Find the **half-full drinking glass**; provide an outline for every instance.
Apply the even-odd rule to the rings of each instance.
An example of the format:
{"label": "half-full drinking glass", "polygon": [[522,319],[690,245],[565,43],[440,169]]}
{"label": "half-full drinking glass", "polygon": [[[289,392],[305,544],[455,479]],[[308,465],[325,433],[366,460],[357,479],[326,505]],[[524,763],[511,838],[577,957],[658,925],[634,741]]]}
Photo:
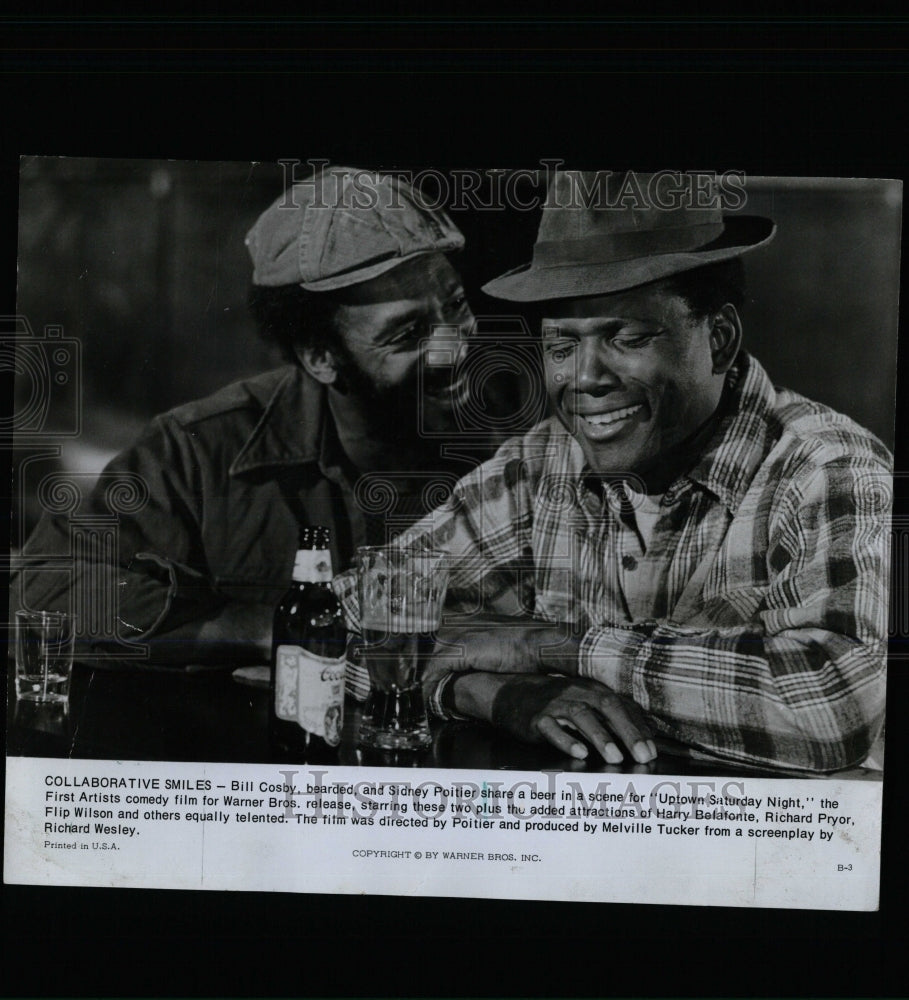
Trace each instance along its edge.
{"label": "half-full drinking glass", "polygon": [[431,738],[421,684],[425,667],[435,645],[449,576],[449,556],[447,552],[428,548],[367,547],[357,549],[359,598],[363,647],[371,687],[359,734],[360,745],[377,749],[418,749],[430,744]]}

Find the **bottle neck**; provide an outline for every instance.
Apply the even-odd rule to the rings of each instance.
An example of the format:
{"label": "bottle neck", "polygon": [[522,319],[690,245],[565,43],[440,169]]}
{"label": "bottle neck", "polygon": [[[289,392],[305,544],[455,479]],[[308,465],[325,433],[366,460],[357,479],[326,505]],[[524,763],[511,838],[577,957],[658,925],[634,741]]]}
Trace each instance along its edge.
{"label": "bottle neck", "polygon": [[299,549],[296,554],[292,576],[293,582],[306,583],[330,583],[333,577],[332,564],[330,551],[326,549]]}

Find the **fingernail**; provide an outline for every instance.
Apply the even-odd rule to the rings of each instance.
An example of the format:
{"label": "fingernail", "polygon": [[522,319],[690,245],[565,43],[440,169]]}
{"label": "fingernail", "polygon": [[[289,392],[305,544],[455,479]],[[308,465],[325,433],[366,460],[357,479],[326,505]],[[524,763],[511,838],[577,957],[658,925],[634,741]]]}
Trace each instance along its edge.
{"label": "fingernail", "polygon": [[608,763],[620,763],[623,759],[623,755],[615,743],[608,743],[605,747],[604,754]]}
{"label": "fingernail", "polygon": [[584,759],[587,755],[587,750],[585,746],[576,742],[571,748],[571,755],[579,759]]}
{"label": "fingernail", "polygon": [[651,739],[646,741],[648,747],[651,753],[652,758],[655,758],[657,755],[657,750],[655,742]]}
{"label": "fingernail", "polygon": [[652,750],[646,741],[639,741],[634,746],[632,750],[636,760],[640,763],[647,763],[656,756],[655,747]]}

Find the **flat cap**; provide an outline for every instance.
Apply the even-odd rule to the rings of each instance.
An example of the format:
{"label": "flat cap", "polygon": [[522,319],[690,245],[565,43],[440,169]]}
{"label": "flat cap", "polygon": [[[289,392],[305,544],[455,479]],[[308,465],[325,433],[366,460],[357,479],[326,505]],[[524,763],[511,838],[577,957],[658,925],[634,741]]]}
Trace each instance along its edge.
{"label": "flat cap", "polygon": [[364,282],[420,255],[462,249],[465,239],[444,211],[426,205],[419,191],[398,176],[333,165],[316,173],[311,179],[296,182],[262,214],[246,236],[246,244],[253,262],[253,283],[262,286],[299,285],[310,291],[328,291]]}

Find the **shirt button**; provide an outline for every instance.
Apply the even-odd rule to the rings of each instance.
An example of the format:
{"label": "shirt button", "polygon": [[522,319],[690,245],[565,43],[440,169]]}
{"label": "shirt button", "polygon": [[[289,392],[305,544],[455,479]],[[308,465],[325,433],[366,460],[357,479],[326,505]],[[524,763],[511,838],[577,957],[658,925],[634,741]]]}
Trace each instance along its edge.
{"label": "shirt button", "polygon": [[622,558],[622,562],[623,568],[629,571],[634,571],[637,567],[637,560],[631,555],[624,555]]}

